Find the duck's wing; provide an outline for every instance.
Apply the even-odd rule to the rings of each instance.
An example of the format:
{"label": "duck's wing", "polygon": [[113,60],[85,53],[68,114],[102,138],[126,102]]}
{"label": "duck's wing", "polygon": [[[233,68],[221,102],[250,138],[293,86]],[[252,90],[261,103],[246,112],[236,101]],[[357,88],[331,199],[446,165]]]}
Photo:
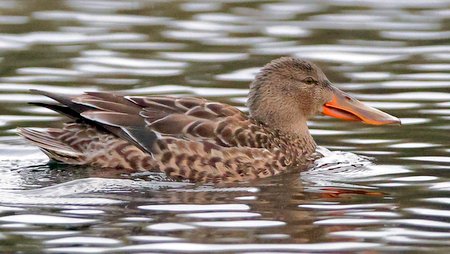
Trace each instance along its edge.
{"label": "duck's wing", "polygon": [[231,105],[209,101],[205,99],[195,98],[180,98],[160,96],[139,97],[135,96],[123,96],[105,92],[89,92],[76,96],[69,96],[40,91],[33,91],[51,98],[60,103],[56,105],[50,104],[40,104],[70,117],[105,130],[134,144],[144,150],[151,153],[154,145],[157,140],[168,137],[197,142],[205,142],[224,147],[251,147],[258,148],[267,143],[268,137],[261,128],[248,119],[247,115]]}
{"label": "duck's wing", "polygon": [[174,137],[192,141],[207,141],[225,147],[251,147],[258,148],[262,146],[256,141],[261,141],[264,133],[260,126],[253,123],[248,116],[233,106],[227,104],[209,101],[205,99],[197,98],[187,98],[161,97],[154,96],[150,97],[125,97],[130,101],[142,107],[139,115],[144,119],[146,126],[160,135]]}

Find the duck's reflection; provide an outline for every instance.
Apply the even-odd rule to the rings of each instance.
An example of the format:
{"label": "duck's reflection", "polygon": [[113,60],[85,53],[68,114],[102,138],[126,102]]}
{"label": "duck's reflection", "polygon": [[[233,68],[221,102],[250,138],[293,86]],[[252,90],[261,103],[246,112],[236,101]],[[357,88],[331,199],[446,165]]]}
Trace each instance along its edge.
{"label": "duck's reflection", "polygon": [[[353,203],[357,200],[359,211],[369,211],[387,208],[372,206],[383,198],[385,194],[367,186],[353,184],[351,188],[340,183],[322,179],[318,183],[311,182],[313,171],[309,172],[309,177],[299,176],[299,172],[294,171],[270,178],[240,183],[224,183],[213,185],[197,184],[173,181],[160,174],[135,174],[125,171],[73,167],[69,169],[65,166],[50,164],[45,170],[52,182],[61,182],[45,187],[15,191],[10,194],[15,196],[14,200],[0,199],[0,203],[20,202],[21,206],[45,207],[49,205],[61,204],[63,208],[68,205],[87,206],[112,213],[102,230],[106,232],[108,227],[120,232],[133,235],[160,235],[180,238],[189,242],[210,243],[312,243],[328,237],[330,232],[354,230],[359,225],[322,225],[316,222],[325,219],[347,217],[350,212],[355,210],[352,206],[336,209],[336,205]],[[127,218],[147,218],[151,220],[132,220]],[[33,169],[25,173],[33,175]],[[115,225],[121,225],[120,231]]]}

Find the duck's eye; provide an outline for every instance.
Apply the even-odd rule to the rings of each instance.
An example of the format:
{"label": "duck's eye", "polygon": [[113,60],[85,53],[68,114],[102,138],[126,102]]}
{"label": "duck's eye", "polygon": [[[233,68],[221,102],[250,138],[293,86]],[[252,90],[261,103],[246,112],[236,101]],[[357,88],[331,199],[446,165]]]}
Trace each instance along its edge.
{"label": "duck's eye", "polygon": [[309,85],[315,84],[318,82],[311,77],[308,77],[306,78],[302,81],[305,81],[303,82]]}

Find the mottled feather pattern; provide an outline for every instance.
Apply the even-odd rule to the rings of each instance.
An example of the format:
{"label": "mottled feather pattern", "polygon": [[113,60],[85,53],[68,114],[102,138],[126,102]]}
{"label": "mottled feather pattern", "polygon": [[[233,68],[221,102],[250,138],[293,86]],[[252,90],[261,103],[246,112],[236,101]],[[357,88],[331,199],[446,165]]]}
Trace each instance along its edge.
{"label": "mottled feather pattern", "polygon": [[[291,167],[308,163],[304,155],[309,155],[314,151],[315,145],[306,140],[301,140],[296,137],[284,135],[255,121],[233,106],[197,98],[186,97],[182,98],[155,96],[144,97],[134,96],[123,96],[102,92],[89,92],[79,96],[66,96],[37,91],[61,103],[54,110],[64,107],[66,115],[77,118],[75,123],[70,123],[59,129],[48,129],[37,131],[26,129],[19,131],[23,136],[40,147],[53,159],[66,163],[82,165],[89,165],[106,168],[118,168],[142,171],[149,170],[161,171],[172,177],[199,182],[226,182],[247,180],[275,175]],[[58,151],[71,151],[73,155],[66,157]],[[42,106],[52,107],[46,104]]]}

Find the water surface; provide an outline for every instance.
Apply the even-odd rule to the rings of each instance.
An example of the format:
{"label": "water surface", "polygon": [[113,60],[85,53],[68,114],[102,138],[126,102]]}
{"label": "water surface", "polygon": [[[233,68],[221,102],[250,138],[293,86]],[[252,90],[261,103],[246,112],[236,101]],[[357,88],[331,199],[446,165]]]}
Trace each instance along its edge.
{"label": "water surface", "polygon": [[[151,1],[73,0],[31,1],[7,0],[0,3],[0,252],[96,253],[227,252],[256,253],[265,252],[385,252],[446,253],[450,251],[450,173],[449,145],[450,95],[450,0],[357,1],[245,1],[229,0],[207,1]],[[311,170],[301,173],[290,173],[250,183],[214,186],[170,181],[160,174],[130,175],[124,172],[50,164],[41,152],[15,135],[15,128],[29,126],[60,126],[64,119],[47,110],[28,105],[28,101],[43,101],[47,99],[29,93],[28,89],[41,89],[72,94],[85,90],[120,91],[127,94],[140,95],[156,94],[200,96],[234,105],[244,110],[249,83],[259,68],[272,59],[286,55],[308,58],[319,64],[337,86],[369,104],[402,118],[402,127],[375,127],[320,117],[310,120],[311,131],[326,155]]]}

